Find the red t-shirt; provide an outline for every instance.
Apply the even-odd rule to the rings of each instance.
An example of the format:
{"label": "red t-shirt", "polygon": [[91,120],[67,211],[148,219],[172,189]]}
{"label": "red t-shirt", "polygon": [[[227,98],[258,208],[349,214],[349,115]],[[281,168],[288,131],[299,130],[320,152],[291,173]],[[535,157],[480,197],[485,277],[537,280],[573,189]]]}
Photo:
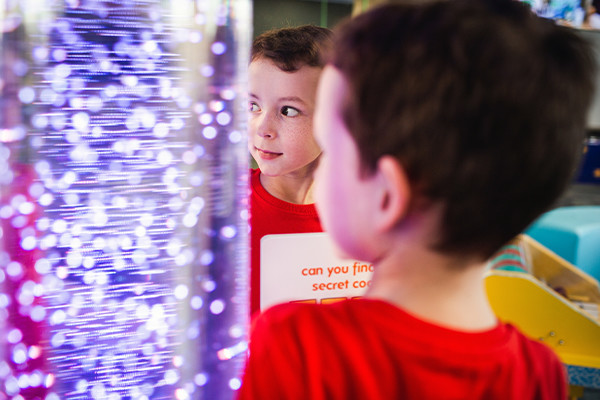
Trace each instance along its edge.
{"label": "red t-shirt", "polygon": [[260,182],[260,172],[257,168],[251,171],[250,222],[251,256],[250,307],[251,315],[260,310],[260,241],[263,236],[271,234],[322,232],[322,228],[314,204],[301,205],[286,202],[271,195],[264,189]]}
{"label": "red t-shirt", "polygon": [[250,344],[250,353],[238,400],[260,399],[361,400],[385,399],[504,400],[512,399],[529,400],[566,400],[567,384],[564,367],[552,350],[541,343],[527,338],[511,325],[501,323],[491,330],[475,333],[457,331],[426,322],[386,302],[369,299],[359,299],[324,305],[291,303],[278,305],[264,312],[255,319]]}

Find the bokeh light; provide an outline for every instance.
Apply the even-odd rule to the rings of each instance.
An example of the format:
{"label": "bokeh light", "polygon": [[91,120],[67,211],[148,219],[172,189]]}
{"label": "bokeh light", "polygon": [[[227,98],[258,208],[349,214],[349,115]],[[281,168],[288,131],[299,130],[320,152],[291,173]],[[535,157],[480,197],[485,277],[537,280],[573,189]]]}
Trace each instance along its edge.
{"label": "bokeh light", "polygon": [[2,1],[0,136],[0,399],[227,399],[235,397],[247,347],[247,158],[245,129],[245,74],[250,36],[250,0],[31,0],[15,1]]}

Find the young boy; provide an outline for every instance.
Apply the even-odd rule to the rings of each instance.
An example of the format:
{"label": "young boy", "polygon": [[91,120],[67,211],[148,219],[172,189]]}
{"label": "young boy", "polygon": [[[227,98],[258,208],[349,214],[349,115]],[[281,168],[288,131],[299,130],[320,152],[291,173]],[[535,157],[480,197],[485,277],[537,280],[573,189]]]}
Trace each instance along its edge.
{"label": "young boy", "polygon": [[251,230],[251,314],[256,313],[260,307],[260,239],[267,234],[318,232],[322,231],[312,197],[313,176],[321,151],[313,136],[313,117],[318,80],[324,64],[321,52],[331,42],[331,31],[325,28],[308,25],[292,28],[286,28],[264,32],[253,41],[249,71],[249,150],[259,167],[251,172],[250,222]]}
{"label": "young boy", "polygon": [[386,5],[360,15],[340,28],[330,63],[324,70],[318,92],[314,133],[323,151],[315,180],[315,199],[322,222],[344,255],[372,262],[376,267],[367,297],[324,305],[289,303],[269,308],[255,320],[240,399],[566,399],[566,383],[564,368],[555,354],[543,344],[527,338],[514,327],[497,320],[487,300],[482,279],[487,259],[551,205],[568,183],[580,153],[587,111],[593,90],[594,66],[588,47],[574,32],[534,16],[523,4],[509,0],[453,0]]}

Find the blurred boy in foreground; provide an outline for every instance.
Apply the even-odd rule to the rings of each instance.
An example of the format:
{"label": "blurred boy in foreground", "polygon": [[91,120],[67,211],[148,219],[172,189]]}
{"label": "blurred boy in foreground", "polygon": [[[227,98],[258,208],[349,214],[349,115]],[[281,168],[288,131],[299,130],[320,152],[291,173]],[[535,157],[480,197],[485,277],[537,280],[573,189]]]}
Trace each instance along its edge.
{"label": "blurred boy in foreground", "polygon": [[594,63],[588,46],[574,32],[534,16],[524,4],[508,0],[456,0],[411,2],[380,7],[354,18],[339,29],[331,60],[322,75],[317,98],[315,135],[323,151],[315,180],[315,198],[324,229],[330,233],[344,256],[373,262],[375,269],[371,286],[365,298],[326,305],[282,304],[265,311],[255,322],[250,342],[250,354],[240,394],[241,399],[565,399],[567,383],[563,367],[556,355],[543,344],[525,337],[514,327],[498,321],[488,303],[482,279],[487,259],[549,207],[569,183],[581,150],[587,110],[593,91]]}

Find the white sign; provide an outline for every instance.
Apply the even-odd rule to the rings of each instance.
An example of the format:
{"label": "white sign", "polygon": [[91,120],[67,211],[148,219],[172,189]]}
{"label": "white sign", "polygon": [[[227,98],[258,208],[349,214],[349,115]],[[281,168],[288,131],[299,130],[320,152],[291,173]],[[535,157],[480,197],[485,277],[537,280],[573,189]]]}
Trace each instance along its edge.
{"label": "white sign", "polygon": [[365,262],[340,258],[334,245],[327,233],[300,233],[290,234],[265,235],[261,240],[261,269],[260,300],[261,310],[281,302],[296,302],[325,303],[363,296],[371,281],[373,265]]}

